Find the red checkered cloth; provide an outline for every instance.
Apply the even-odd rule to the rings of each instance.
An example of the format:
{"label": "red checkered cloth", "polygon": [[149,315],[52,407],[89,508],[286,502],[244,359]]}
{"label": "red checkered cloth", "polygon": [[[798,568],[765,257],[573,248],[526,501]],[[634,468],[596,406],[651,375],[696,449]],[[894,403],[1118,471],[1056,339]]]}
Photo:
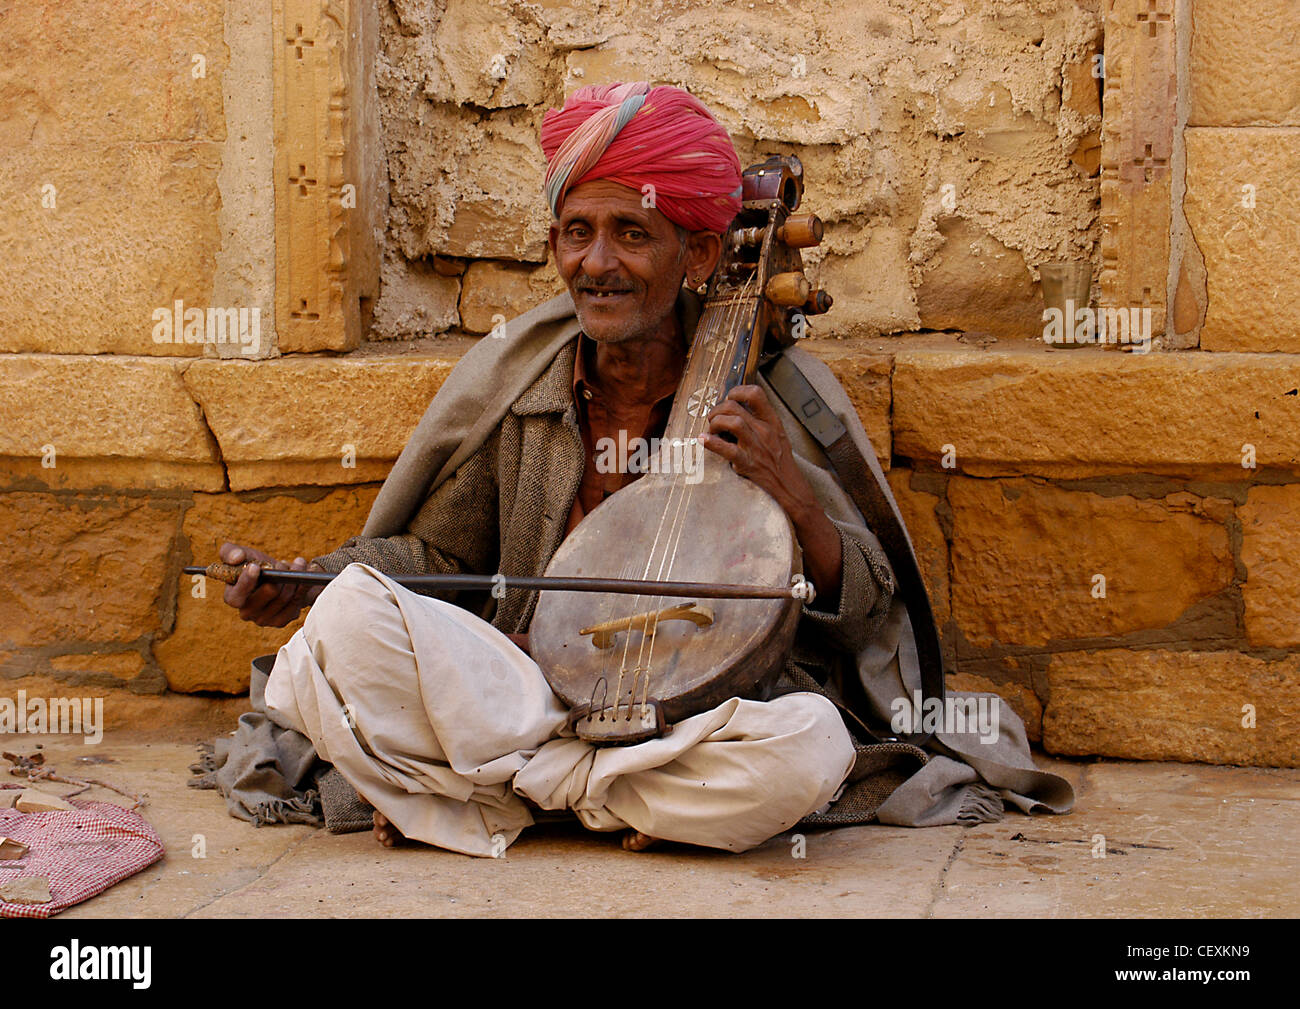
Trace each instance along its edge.
{"label": "red checkered cloth", "polygon": [[0,917],[46,918],[99,893],[156,862],[164,856],[164,846],[154,829],[139,815],[120,806],[104,802],[70,800],[77,810],[25,814],[14,809],[0,810],[0,834],[25,843],[30,849],[22,859],[0,861],[0,885],[19,877],[47,877],[52,899],[50,903],[29,905],[0,901]]}

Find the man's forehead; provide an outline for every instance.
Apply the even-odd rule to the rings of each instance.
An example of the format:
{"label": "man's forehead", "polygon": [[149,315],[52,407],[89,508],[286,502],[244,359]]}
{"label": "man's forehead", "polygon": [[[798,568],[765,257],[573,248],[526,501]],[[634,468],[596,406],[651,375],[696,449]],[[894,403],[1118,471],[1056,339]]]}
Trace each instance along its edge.
{"label": "man's forehead", "polygon": [[645,206],[641,191],[607,180],[596,180],[576,187],[567,194],[559,218],[562,222],[597,213],[609,213],[647,224],[657,223],[662,227],[670,227],[665,216],[656,209]]}

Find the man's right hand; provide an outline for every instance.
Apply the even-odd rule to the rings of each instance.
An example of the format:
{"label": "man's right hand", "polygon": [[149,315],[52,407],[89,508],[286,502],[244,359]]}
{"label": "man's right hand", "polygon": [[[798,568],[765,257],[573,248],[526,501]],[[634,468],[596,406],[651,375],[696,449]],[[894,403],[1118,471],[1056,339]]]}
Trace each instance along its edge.
{"label": "man's right hand", "polygon": [[226,604],[239,610],[240,618],[261,626],[282,627],[292,622],[306,605],[311,605],[324,587],[287,584],[278,585],[269,583],[258,584],[259,569],[324,571],[319,565],[310,564],[302,557],[295,558],[292,563],[274,558],[258,550],[230,543],[224,543],[218,552],[222,561],[230,565],[245,565],[236,583],[224,589],[223,599]]}

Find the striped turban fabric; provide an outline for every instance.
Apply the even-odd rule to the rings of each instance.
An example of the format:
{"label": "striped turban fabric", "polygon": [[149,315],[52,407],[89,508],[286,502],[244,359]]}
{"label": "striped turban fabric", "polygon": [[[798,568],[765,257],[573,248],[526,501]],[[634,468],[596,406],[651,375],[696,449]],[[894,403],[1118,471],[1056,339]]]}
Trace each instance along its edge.
{"label": "striped turban fabric", "polygon": [[741,168],[728,134],[699,100],[679,88],[636,82],[584,87],[574,92],[561,109],[550,109],[544,116],[540,140],[548,163],[544,189],[553,215],[558,218],[568,192],[582,183],[606,179],[646,194],[653,185],[654,206],[670,220],[688,230],[724,232],[741,207]]}

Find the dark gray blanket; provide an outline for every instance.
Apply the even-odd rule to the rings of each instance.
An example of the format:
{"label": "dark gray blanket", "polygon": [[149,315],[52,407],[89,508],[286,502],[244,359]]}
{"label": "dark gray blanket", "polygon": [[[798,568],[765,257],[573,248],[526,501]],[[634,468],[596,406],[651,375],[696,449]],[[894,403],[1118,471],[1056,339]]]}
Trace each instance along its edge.
{"label": "dark gray blanket", "polygon": [[266,655],[253,659],[250,686],[251,710],[241,716],[234,732],[211,743],[191,770],[199,776],[189,782],[189,787],[218,790],[225,799],[231,815],[257,825],[291,823],[324,826],[335,834],[371,828],[372,809],[334,767],[318,758],[308,737],[275,724],[266,714],[264,692],[276,656]]}

